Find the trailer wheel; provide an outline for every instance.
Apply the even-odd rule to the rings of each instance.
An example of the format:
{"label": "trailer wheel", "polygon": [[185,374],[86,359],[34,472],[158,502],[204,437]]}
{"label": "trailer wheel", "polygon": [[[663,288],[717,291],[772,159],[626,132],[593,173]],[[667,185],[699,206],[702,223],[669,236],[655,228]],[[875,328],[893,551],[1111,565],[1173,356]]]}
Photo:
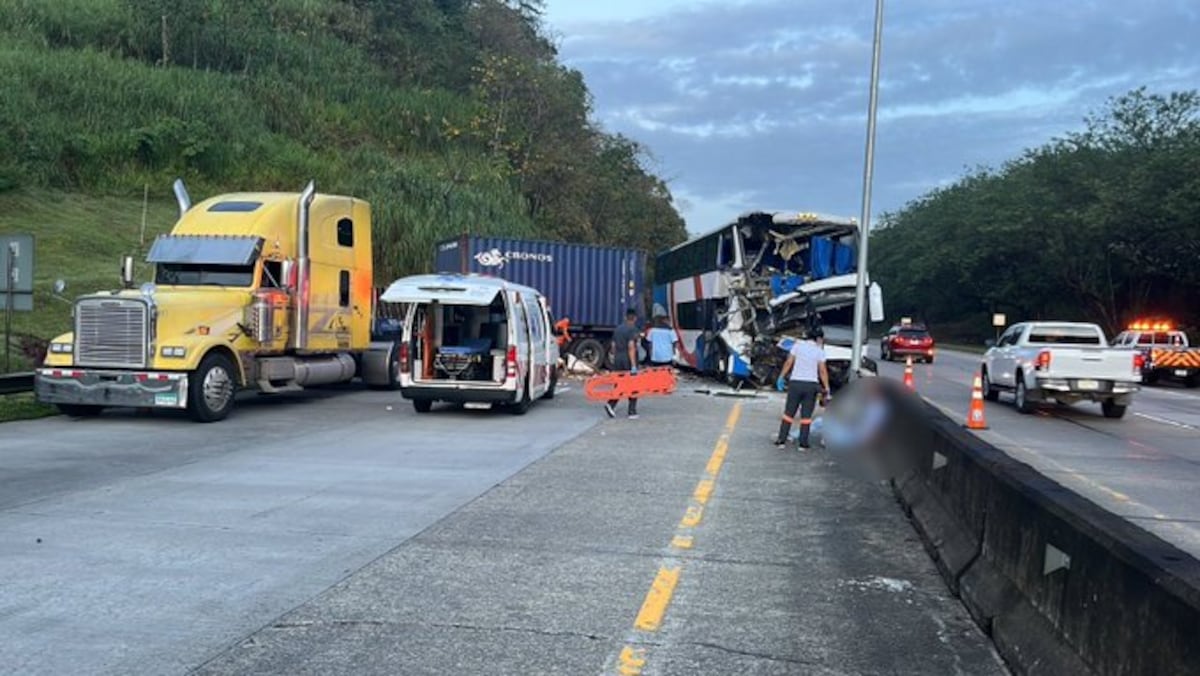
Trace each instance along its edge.
{"label": "trailer wheel", "polygon": [[607,360],[605,347],[599,340],[592,338],[585,338],[574,343],[571,347],[571,352],[576,358],[585,363],[594,370],[600,370],[604,365]]}
{"label": "trailer wheel", "polygon": [[389,354],[388,365],[388,378],[384,389],[392,391],[398,390],[400,386],[400,343],[394,343]]}
{"label": "trailer wheel", "polygon": [[189,380],[189,391],[188,412],[196,422],[213,422],[221,420],[228,416],[233,407],[237,384],[235,366],[227,356],[217,353],[209,353],[202,361]]}
{"label": "trailer wheel", "polygon": [[1200,385],[1200,373],[1194,373],[1184,378],[1184,385],[1188,388],[1195,388]]}

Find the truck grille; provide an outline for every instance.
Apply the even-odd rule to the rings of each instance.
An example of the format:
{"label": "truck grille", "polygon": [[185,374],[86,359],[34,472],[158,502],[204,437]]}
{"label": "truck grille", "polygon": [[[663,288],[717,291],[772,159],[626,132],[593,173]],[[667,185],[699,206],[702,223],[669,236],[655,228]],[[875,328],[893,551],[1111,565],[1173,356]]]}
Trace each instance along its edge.
{"label": "truck grille", "polygon": [[138,300],[122,299],[90,298],[78,300],[75,310],[75,351],[77,363],[82,366],[126,368],[145,368],[147,348],[147,304]]}

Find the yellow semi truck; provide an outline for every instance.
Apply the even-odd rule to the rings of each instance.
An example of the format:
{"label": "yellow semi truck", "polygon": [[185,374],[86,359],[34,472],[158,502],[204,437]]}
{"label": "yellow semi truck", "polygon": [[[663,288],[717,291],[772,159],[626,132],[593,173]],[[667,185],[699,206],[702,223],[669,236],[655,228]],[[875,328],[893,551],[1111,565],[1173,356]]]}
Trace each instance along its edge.
{"label": "yellow semi truck", "polygon": [[[317,194],[312,182],[300,193],[241,193],[216,196],[193,206],[181,180],[174,185],[180,216],[171,232],[154,240],[146,260],[154,265],[154,281],[140,287],[85,295],[74,301],[74,331],[55,337],[35,378],[37,398],[73,416],[94,416],[106,407],[186,409],[196,421],[209,422],[225,418],[233,407],[237,391],[247,389],[271,394],[348,381],[359,375],[369,386],[396,386],[398,344],[390,339],[373,340],[375,297],[372,270],[370,204],[350,197]],[[131,273],[125,272],[126,287],[132,287]]]}

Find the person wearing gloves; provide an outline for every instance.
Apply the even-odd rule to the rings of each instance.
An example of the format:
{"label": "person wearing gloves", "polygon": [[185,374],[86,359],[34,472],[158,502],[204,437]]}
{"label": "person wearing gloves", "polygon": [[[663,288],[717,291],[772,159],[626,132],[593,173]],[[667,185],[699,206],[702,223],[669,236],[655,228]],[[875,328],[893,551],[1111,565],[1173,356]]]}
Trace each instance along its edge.
{"label": "person wearing gloves", "polygon": [[824,351],[818,341],[823,338],[823,331],[818,327],[807,331],[800,340],[795,341],[783,366],[777,385],[780,389],[786,389],[786,401],[779,430],[775,443],[776,448],[784,448],[798,409],[800,417],[800,432],[797,444],[799,449],[808,449],[810,430],[818,396],[828,397],[829,391],[829,378]]}
{"label": "person wearing gloves", "polygon": [[[626,310],[625,323],[615,329],[611,347],[610,362],[612,366],[612,371],[626,371],[632,374],[637,374],[637,348],[640,336],[637,326],[637,311],[633,309]],[[628,418],[633,419],[638,419],[637,406],[637,398],[631,397],[628,404]],[[616,407],[620,399],[606,401],[605,412],[611,418],[616,416]]]}

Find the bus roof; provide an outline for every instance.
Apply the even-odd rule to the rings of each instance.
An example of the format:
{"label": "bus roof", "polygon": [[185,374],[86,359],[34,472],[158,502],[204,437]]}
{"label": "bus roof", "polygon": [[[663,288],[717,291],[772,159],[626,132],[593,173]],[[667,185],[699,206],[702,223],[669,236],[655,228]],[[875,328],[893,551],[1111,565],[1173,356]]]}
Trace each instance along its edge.
{"label": "bus roof", "polygon": [[708,238],[723,232],[736,225],[765,225],[812,226],[814,235],[831,234],[838,236],[856,233],[859,228],[856,219],[815,212],[803,212],[794,211],[751,211],[741,214],[736,221],[718,227],[674,246],[666,251],[674,251],[694,242]]}

